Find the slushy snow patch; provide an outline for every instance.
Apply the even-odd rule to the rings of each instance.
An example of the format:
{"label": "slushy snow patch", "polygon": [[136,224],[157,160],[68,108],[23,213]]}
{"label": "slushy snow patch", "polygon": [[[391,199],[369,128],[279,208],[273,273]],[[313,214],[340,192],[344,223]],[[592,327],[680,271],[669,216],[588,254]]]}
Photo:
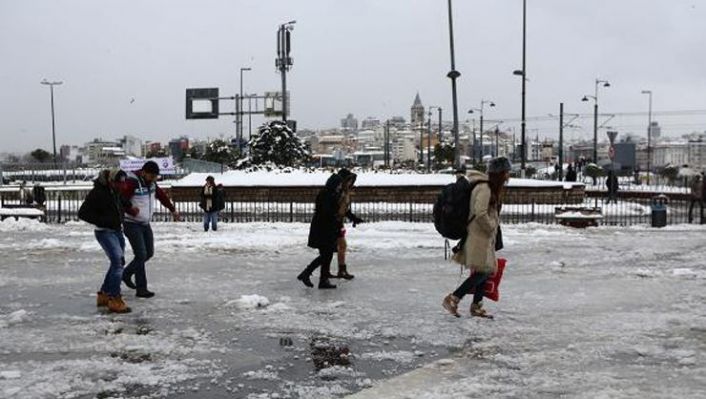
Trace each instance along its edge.
{"label": "slushy snow patch", "polygon": [[226,306],[235,306],[241,309],[250,309],[263,308],[269,306],[270,302],[268,298],[255,294],[251,295],[242,295],[239,299],[233,300],[226,302]]}

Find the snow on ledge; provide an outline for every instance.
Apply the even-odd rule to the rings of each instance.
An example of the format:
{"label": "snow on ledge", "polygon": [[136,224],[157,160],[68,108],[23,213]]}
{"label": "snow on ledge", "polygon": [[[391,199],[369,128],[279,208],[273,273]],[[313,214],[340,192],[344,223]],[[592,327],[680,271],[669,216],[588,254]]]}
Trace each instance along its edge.
{"label": "snow on ledge", "polygon": [[[229,171],[222,174],[192,173],[173,183],[171,187],[199,187],[205,184],[206,176],[213,175],[217,184],[222,184],[227,187],[243,187],[298,186],[323,186],[331,173],[322,171],[310,172],[298,170],[278,170],[274,171],[256,171],[252,172],[240,171]],[[360,172],[355,185],[363,187],[390,186],[444,186],[454,181],[454,175],[448,174],[428,174],[402,173],[396,174],[381,172]],[[570,189],[574,186],[584,187],[583,183],[562,182],[512,178],[508,183],[508,187],[520,187],[539,188],[560,187],[564,189]]]}

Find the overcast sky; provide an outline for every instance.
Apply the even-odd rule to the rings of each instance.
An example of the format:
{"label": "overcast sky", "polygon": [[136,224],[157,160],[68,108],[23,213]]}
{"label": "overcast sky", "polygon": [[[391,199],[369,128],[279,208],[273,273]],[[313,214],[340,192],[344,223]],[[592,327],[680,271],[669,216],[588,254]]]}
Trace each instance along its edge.
{"label": "overcast sky", "polygon": [[[450,120],[449,44],[446,0],[210,0],[190,1],[0,0],[0,137],[0,152],[52,147],[48,87],[38,84],[43,78],[65,81],[55,92],[58,143],[81,144],[95,137],[112,138],[128,134],[161,141],[183,134],[203,138],[234,133],[232,119],[185,121],[184,94],[186,87],[219,87],[223,95],[237,92],[239,67],[253,67],[245,76],[245,92],[279,91],[280,81],[274,65],[277,24],[297,19],[293,37],[294,66],[287,78],[292,95],[292,116],[302,128],[335,127],[349,111],[360,119],[373,115],[382,119],[399,114],[408,119],[413,96],[419,91],[424,105],[441,105]],[[584,94],[592,94],[596,77],[610,80],[612,87],[599,91],[601,112],[647,111],[647,97],[639,93],[643,88],[654,91],[654,110],[706,110],[706,2],[697,0],[528,0],[527,89],[527,115],[536,117],[558,112],[558,103],[564,101],[567,112],[591,113],[591,104],[579,101]],[[497,107],[486,114],[486,118],[518,118],[520,114],[520,81],[511,72],[521,67],[521,0],[455,0],[454,19],[461,118],[484,97],[496,101]],[[706,130],[706,117],[673,121],[674,131]],[[624,129],[635,129],[639,122],[625,122]]]}

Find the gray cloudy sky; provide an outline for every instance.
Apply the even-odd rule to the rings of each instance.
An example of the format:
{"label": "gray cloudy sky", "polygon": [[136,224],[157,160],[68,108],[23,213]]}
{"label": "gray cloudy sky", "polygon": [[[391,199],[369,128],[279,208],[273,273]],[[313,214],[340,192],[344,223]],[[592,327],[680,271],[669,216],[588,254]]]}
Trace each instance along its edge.
{"label": "gray cloudy sky", "polygon": [[[246,75],[245,92],[277,91],[280,83],[274,66],[276,25],[295,18],[298,22],[293,33],[294,68],[288,76],[292,97],[292,116],[302,128],[335,127],[348,111],[359,117],[401,115],[409,119],[409,108],[418,90],[425,105],[439,105],[450,111],[448,26],[446,0],[210,0],[190,1],[0,0],[0,135],[0,152],[51,146],[48,88],[39,84],[42,77],[66,82],[56,90],[58,144],[80,144],[94,137],[113,138],[127,133],[161,141],[184,133],[201,139],[234,132],[232,120],[192,121],[184,120],[184,92],[187,87],[220,87],[222,94],[236,93],[240,66],[253,67]],[[612,112],[646,111],[647,100],[640,90],[653,89],[655,110],[706,110],[706,2],[699,0],[528,0],[528,117],[558,113],[558,103],[564,100],[567,112],[591,113],[591,105],[579,101],[583,94],[592,93],[595,77],[608,78],[614,86],[600,92],[601,111]],[[519,118],[520,109],[520,81],[510,73],[521,66],[521,0],[455,0],[454,5],[457,68],[461,73],[459,95],[461,116],[485,97],[498,103],[486,118]],[[706,117],[667,121],[674,133],[706,129]],[[639,130],[640,120],[620,123],[624,130]],[[553,131],[539,124],[529,124],[545,135]]]}

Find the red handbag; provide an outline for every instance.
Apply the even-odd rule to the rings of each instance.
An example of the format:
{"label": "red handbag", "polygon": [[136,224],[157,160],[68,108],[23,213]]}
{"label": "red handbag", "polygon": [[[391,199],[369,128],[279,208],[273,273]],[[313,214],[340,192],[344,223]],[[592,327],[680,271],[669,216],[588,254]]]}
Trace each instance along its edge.
{"label": "red handbag", "polygon": [[[484,284],[485,292],[484,296],[493,301],[498,301],[500,296],[499,291],[499,287],[504,271],[507,261],[505,258],[497,258],[497,268],[496,272],[489,277]],[[474,293],[474,290],[471,290],[470,294]],[[470,273],[473,275],[473,272]]]}

